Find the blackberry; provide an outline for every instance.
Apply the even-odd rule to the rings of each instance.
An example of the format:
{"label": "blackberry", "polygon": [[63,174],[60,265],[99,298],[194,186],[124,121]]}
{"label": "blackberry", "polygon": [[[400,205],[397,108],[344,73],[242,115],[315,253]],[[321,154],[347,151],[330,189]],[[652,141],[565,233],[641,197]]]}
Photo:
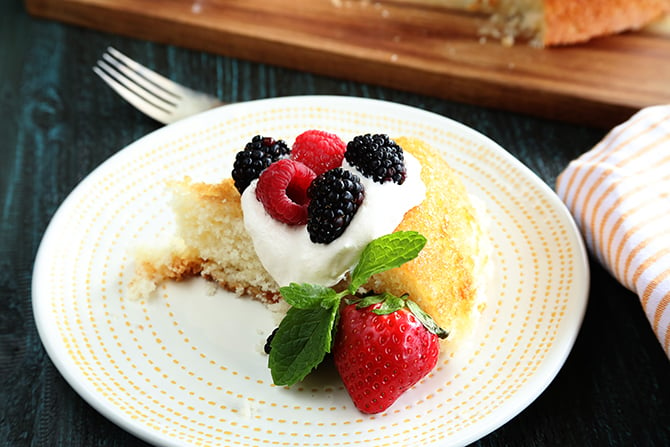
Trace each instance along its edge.
{"label": "blackberry", "polygon": [[272,163],[290,155],[290,149],[283,140],[275,140],[270,137],[264,137],[256,134],[250,142],[248,142],[243,150],[237,153],[233,167],[232,174],[236,188],[242,194],[252,181],[259,177],[260,173]]}
{"label": "blackberry", "polygon": [[345,158],[349,164],[355,167],[367,178],[372,178],[374,182],[382,183],[392,181],[400,185],[403,183],[406,177],[406,168],[404,162],[404,157],[402,148],[385,134],[367,134],[356,137],[348,143],[345,154]]}
{"label": "blackberry", "polygon": [[328,244],[339,237],[346,229],[364,199],[364,188],[358,176],[341,168],[334,168],[316,177],[308,189],[307,193],[310,200],[308,207],[308,217],[307,228],[311,242]]}
{"label": "blackberry", "polygon": [[277,327],[276,327],[267,338],[264,347],[264,352],[269,355],[272,349],[271,344],[279,328]]}

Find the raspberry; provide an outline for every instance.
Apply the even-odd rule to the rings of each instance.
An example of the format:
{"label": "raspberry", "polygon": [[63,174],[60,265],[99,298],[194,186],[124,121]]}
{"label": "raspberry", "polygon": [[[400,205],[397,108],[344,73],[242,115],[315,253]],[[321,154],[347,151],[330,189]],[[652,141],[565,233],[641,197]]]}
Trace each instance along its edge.
{"label": "raspberry", "polygon": [[315,243],[323,243],[327,244],[338,238],[346,229],[364,199],[364,188],[358,176],[341,168],[335,168],[316,177],[307,191],[310,201],[308,208],[308,217],[307,228],[311,241]]}
{"label": "raspberry", "polygon": [[291,225],[304,225],[307,221],[307,206],[309,202],[307,190],[312,181],[316,177],[313,171],[303,164],[289,159],[281,159],[268,167],[260,174],[256,188],[256,196],[270,216],[279,221]]}
{"label": "raspberry", "polygon": [[309,167],[318,175],[328,170],[341,166],[346,148],[346,144],[336,135],[331,133],[319,130],[308,130],[299,135],[296,139],[292,147],[292,158],[303,163]]}
{"label": "raspberry", "polygon": [[349,164],[355,167],[367,178],[372,178],[374,182],[383,183],[388,181],[392,181],[400,185],[403,183],[406,177],[406,169],[404,163],[404,157],[402,148],[385,134],[377,134],[373,135],[367,134],[355,137],[347,146],[345,157]]}
{"label": "raspberry", "polygon": [[241,195],[252,181],[259,177],[262,171],[267,168],[270,164],[290,155],[290,149],[283,140],[275,140],[270,137],[264,137],[256,134],[250,142],[248,142],[243,150],[237,153],[233,167],[232,174],[236,187]]}

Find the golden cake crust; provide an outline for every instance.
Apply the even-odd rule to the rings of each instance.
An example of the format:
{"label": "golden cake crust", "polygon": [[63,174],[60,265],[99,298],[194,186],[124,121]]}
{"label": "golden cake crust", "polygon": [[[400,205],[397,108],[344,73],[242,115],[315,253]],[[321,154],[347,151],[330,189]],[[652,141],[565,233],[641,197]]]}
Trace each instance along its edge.
{"label": "golden cake crust", "polygon": [[408,211],[396,231],[407,230],[417,231],[427,237],[427,244],[416,259],[392,270],[375,275],[367,286],[379,292],[387,291],[399,296],[406,293],[434,318],[439,325],[455,334],[467,332],[471,316],[478,311],[478,286],[481,278],[476,278],[481,233],[476,214],[465,187],[458,176],[445,160],[442,155],[418,139],[398,138],[396,142],[420,161],[422,166],[421,176],[427,188],[425,200],[418,206]]}

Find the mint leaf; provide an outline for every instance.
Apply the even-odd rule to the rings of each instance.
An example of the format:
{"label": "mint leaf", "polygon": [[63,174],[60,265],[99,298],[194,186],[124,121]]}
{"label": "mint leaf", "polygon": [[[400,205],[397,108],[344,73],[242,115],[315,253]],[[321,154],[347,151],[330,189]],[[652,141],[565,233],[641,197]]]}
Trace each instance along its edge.
{"label": "mint leaf", "polygon": [[354,294],[372,275],[398,267],[416,257],[426,244],[426,238],[417,232],[413,231],[404,231],[389,234],[374,240],[367,245],[363,252],[359,261],[351,275],[351,281],[348,289],[350,293]]}
{"label": "mint leaf", "polygon": [[326,353],[331,350],[333,329],[339,310],[339,305],[329,308],[319,307],[308,309],[290,308],[280,325],[272,341],[268,364],[275,385],[290,386],[300,381],[316,367],[321,363]]}
{"label": "mint leaf", "polygon": [[281,287],[280,292],[284,299],[292,306],[301,309],[312,309],[320,306],[329,308],[336,304],[337,293],[331,288],[313,284],[304,284],[291,283],[289,286]]}

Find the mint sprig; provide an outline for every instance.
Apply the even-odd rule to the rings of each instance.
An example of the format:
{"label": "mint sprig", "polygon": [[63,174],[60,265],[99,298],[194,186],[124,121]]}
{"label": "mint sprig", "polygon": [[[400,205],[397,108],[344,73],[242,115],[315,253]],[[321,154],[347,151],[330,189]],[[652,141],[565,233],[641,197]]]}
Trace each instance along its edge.
{"label": "mint sprig", "polygon": [[353,294],[375,274],[398,267],[405,263],[414,259],[423,248],[427,242],[425,237],[417,232],[413,231],[404,231],[389,234],[381,237],[371,242],[363,252],[359,261],[352,273],[350,284],[348,288],[349,292]]}
{"label": "mint sprig", "polygon": [[320,307],[324,307],[329,308],[339,299],[336,291],[331,288],[312,284],[299,284],[293,283],[288,286],[280,288],[280,292],[287,303],[296,308],[301,309],[310,309]]}
{"label": "mint sprig", "polygon": [[329,309],[322,307],[303,309],[293,307],[289,309],[272,341],[269,361],[273,382],[277,385],[291,385],[300,381],[317,366],[322,362],[327,352],[330,352],[333,338],[333,330],[339,309],[335,306]]}
{"label": "mint sprig", "polygon": [[[415,258],[425,245],[427,239],[416,231],[405,231],[388,234],[372,241],[367,245],[351,275],[351,280],[347,289],[337,293],[332,288],[311,284],[302,284],[292,283],[288,286],[280,288],[280,293],[291,307],[280,324],[276,333],[272,340],[268,363],[274,384],[281,386],[290,386],[302,380],[323,361],[325,355],[331,351],[338,319],[341,300],[348,295],[354,295],[361,286],[367,282],[372,275],[397,267]],[[382,294],[382,301],[389,294]]]}

